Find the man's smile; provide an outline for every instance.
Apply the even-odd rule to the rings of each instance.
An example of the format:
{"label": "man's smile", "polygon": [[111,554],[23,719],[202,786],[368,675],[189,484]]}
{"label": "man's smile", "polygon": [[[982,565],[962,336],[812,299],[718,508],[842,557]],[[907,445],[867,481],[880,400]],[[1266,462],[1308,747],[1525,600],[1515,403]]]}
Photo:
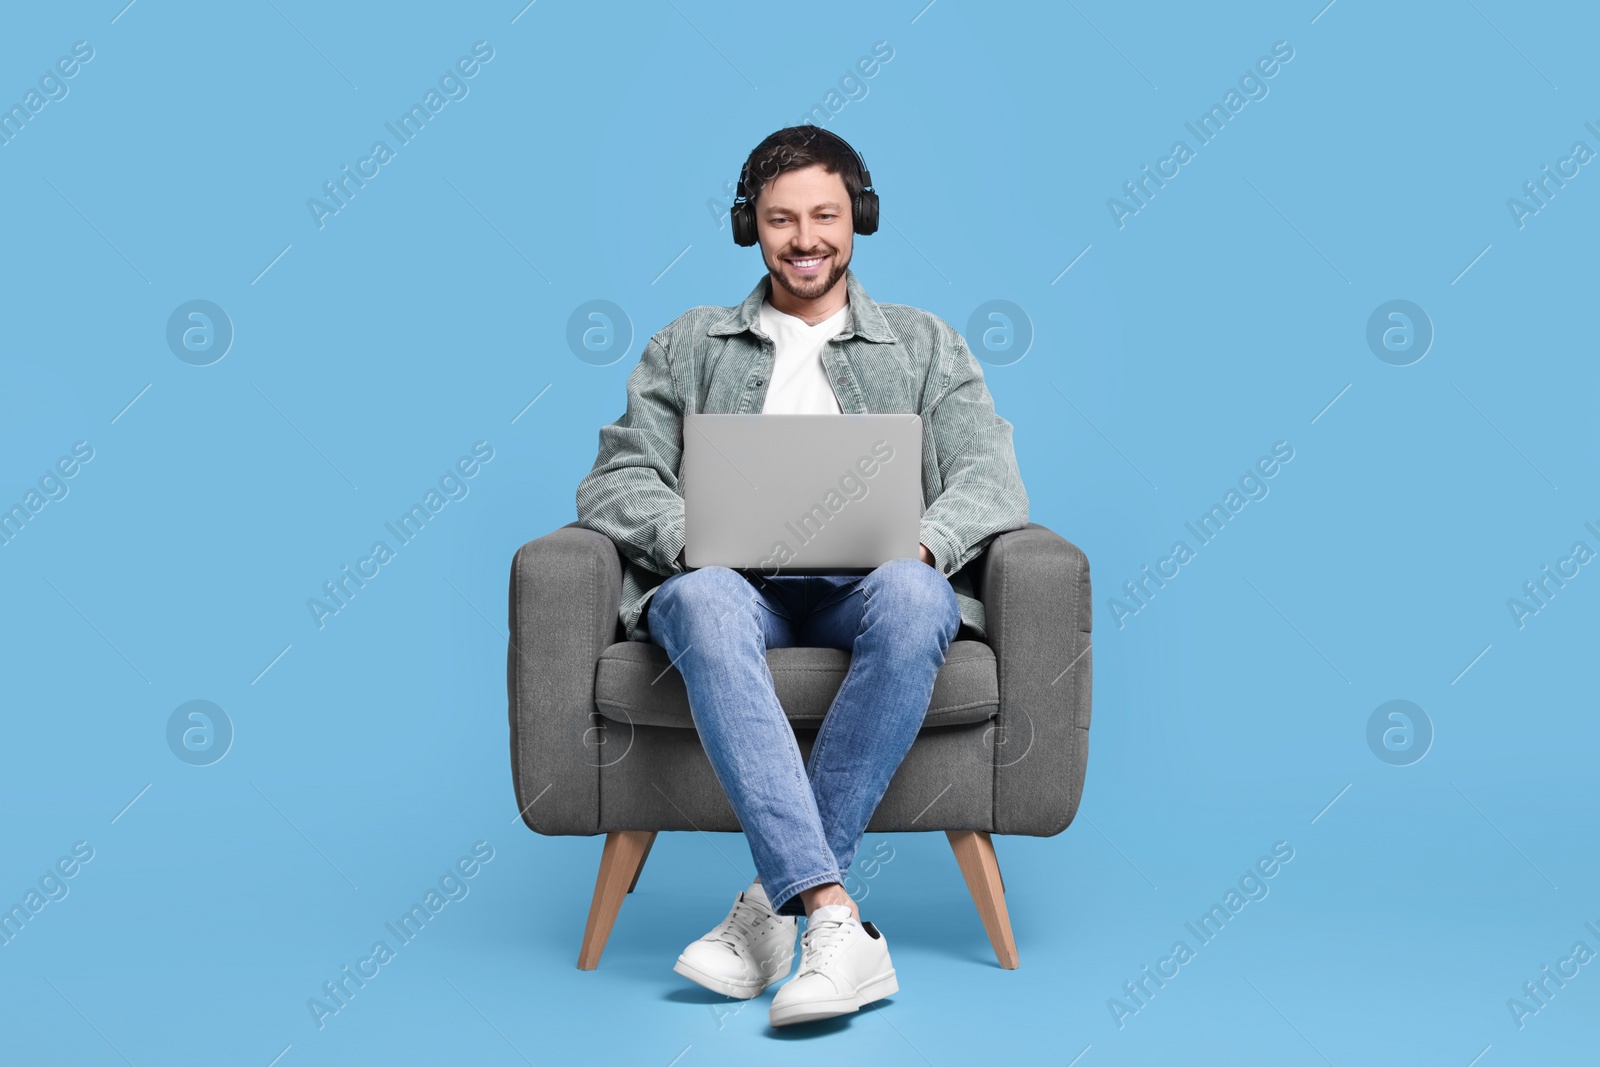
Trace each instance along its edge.
{"label": "man's smile", "polygon": [[820,272],[825,261],[830,257],[826,254],[805,257],[787,257],[785,261],[799,274],[806,276],[813,276]]}

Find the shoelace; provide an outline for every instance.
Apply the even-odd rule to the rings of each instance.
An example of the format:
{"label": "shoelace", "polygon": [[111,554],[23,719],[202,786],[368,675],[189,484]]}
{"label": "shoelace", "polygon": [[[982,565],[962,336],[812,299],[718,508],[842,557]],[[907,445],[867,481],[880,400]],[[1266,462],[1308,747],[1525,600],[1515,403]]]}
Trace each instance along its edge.
{"label": "shoelace", "polygon": [[770,917],[770,913],[764,915],[762,910],[748,900],[742,898],[737,900],[731,913],[717,931],[715,939],[722,941],[737,949],[748,946],[761,925]]}
{"label": "shoelace", "polygon": [[826,920],[820,921],[808,920],[808,926],[802,937],[802,965],[797,977],[823,970],[834,954],[849,938],[848,922],[840,920]]}

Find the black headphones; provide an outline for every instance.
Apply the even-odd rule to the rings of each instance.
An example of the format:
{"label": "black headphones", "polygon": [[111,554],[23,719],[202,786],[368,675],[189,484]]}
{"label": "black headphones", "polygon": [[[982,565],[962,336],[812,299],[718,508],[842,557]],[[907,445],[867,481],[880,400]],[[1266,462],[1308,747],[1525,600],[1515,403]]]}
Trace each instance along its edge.
{"label": "black headphones", "polygon": [[[841,137],[819,127],[812,127],[816,134],[830,138],[847,151],[855,161],[863,188],[852,200],[853,229],[856,234],[867,235],[875,233],[879,225],[879,196],[872,186],[871,177],[860,154]],[[746,247],[758,244],[757,222],[747,180],[751,163],[755,155],[754,151],[742,169],[736,190],[735,202],[730,209],[733,237],[737,246]]]}

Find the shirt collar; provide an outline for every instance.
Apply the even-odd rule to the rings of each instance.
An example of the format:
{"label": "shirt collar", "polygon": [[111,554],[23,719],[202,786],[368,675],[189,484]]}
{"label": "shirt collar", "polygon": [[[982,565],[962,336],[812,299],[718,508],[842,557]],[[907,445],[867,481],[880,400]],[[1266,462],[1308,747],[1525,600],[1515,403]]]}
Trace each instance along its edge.
{"label": "shirt collar", "polygon": [[[845,275],[851,323],[838,338],[843,339],[855,336],[878,343],[893,343],[897,340],[878,305],[869,297],[852,270],[847,267]],[[762,302],[768,297],[771,285],[771,275],[765,273],[741,304],[728,310],[709,327],[708,334],[712,336],[732,335],[748,331],[757,323]]]}

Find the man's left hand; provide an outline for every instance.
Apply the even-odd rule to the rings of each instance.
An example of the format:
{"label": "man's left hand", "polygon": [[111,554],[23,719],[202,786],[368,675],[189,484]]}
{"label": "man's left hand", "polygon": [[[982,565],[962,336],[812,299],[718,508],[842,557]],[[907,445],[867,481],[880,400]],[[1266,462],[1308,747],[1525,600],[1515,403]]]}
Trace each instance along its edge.
{"label": "man's left hand", "polygon": [[921,561],[931,566],[935,566],[935,561],[933,555],[925,545],[919,544],[919,554]]}

